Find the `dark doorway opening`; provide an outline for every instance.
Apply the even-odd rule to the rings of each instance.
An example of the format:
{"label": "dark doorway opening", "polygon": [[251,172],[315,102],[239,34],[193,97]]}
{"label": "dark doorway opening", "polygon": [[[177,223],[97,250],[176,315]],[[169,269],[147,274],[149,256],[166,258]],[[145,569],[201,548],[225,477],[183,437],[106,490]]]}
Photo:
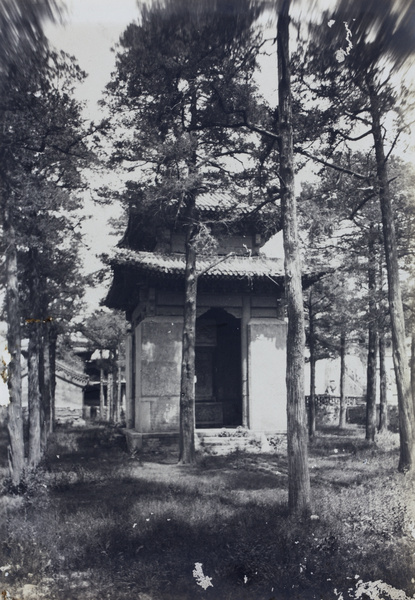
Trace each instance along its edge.
{"label": "dark doorway opening", "polygon": [[196,428],[235,427],[242,424],[242,383],[241,360],[241,321],[222,309],[211,309],[196,320],[196,344],[195,359],[196,381],[195,391],[196,405]]}

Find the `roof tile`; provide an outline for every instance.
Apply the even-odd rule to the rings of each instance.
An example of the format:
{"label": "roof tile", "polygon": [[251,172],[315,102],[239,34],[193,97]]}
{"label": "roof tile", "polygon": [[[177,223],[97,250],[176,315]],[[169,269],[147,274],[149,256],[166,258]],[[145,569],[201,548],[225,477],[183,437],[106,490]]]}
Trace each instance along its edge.
{"label": "roof tile", "polygon": [[224,211],[236,210],[239,214],[244,213],[242,214],[248,213],[253,210],[254,206],[251,206],[247,203],[236,199],[228,193],[218,192],[211,192],[198,195],[196,199],[196,206],[199,211],[217,211],[218,209]]}
{"label": "roof tile", "polygon": [[[237,278],[250,277],[280,277],[284,275],[283,261],[279,259],[256,256],[252,257],[230,255],[197,259],[197,270],[203,277],[233,277]],[[115,265],[128,265],[148,272],[170,274],[183,275],[185,270],[185,254],[158,254],[150,252],[136,251],[125,249],[117,249],[111,261]]]}

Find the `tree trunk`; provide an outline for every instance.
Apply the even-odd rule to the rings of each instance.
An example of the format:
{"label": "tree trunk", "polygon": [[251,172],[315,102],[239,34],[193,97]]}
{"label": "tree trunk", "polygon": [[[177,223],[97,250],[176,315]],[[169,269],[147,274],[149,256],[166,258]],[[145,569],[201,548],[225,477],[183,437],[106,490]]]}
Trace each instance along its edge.
{"label": "tree trunk", "polygon": [[50,433],[54,431],[56,420],[56,406],[55,402],[56,380],[56,358],[57,336],[57,331],[55,325],[52,323],[49,330],[49,356],[50,378]]}
{"label": "tree trunk", "polygon": [[51,352],[50,345],[50,323],[46,322],[43,326],[43,334],[42,355],[43,371],[42,394],[42,405],[44,413],[44,428],[42,434],[42,440],[44,445],[52,429],[51,419],[52,415],[51,399],[52,395],[51,372],[51,364],[50,356]]}
{"label": "tree trunk", "polygon": [[100,419],[104,420],[105,418],[105,402],[104,381],[104,370],[102,364],[103,356],[103,352],[101,348],[100,350],[100,363],[101,361],[100,370]]}
{"label": "tree trunk", "polygon": [[377,427],[376,391],[377,363],[378,339],[378,335],[376,323],[372,322],[369,324],[368,339],[367,377],[366,421],[366,440],[370,441],[374,441]]}
{"label": "tree trunk", "polygon": [[41,335],[42,324],[40,306],[40,292],[39,279],[37,271],[37,250],[32,248],[29,252],[29,267],[30,271],[28,279],[29,285],[29,297],[32,313],[27,320],[29,341],[28,348],[28,396],[29,418],[29,451],[28,458],[30,467],[35,468],[39,464],[41,457],[41,406],[40,371]]}
{"label": "tree trunk", "polygon": [[117,394],[118,382],[118,369],[116,363],[116,358],[117,354],[115,350],[114,355],[114,361],[112,369],[113,379],[112,377],[113,390],[112,394],[113,400],[113,422],[118,424],[118,398]]}
{"label": "tree trunk", "polygon": [[370,71],[366,77],[369,94],[373,136],[376,158],[378,191],[382,215],[383,233],[388,283],[388,293],[391,323],[394,365],[398,398],[400,445],[399,471],[406,472],[414,469],[415,461],[414,412],[411,389],[410,371],[406,353],[406,342],[405,325],[399,277],[399,268],[394,217],[390,192],[380,116],[379,100],[374,81],[373,75]]}
{"label": "tree trunk", "polygon": [[40,338],[39,330],[40,328],[39,323],[29,323],[29,330],[28,361],[28,396],[29,418],[29,466],[34,468],[39,464],[41,457],[41,431],[40,408],[39,365],[39,355],[40,351],[39,336]]}
{"label": "tree trunk", "polygon": [[47,375],[45,370],[47,366],[45,360],[45,330],[46,322],[42,322],[39,328],[39,381],[40,403],[40,413],[41,435],[41,455],[42,457],[46,449],[49,432],[49,408],[48,395],[46,387],[46,381]]}
{"label": "tree trunk", "polygon": [[[386,307],[384,305],[382,297],[381,300],[378,322],[379,340],[379,350],[380,394],[379,432],[384,432],[388,430],[388,401],[387,396],[388,380],[386,366],[386,324],[385,319]],[[379,258],[379,287],[381,293],[383,290],[383,283],[384,279],[382,255]],[[382,233],[379,225],[380,236],[379,239],[382,240]]]}
{"label": "tree trunk", "polygon": [[[184,320],[183,330],[180,397],[180,442],[179,463],[184,464],[194,464],[195,460],[195,342],[197,287],[196,262],[196,251],[193,244],[194,228],[193,224],[189,224],[187,233],[186,246],[185,293]],[[189,215],[193,214],[194,199],[192,199],[193,206],[189,209]]]}
{"label": "tree trunk", "polygon": [[122,396],[122,380],[121,357],[121,344],[118,344],[118,349],[117,353],[118,357],[117,366],[117,423],[121,423]]}
{"label": "tree trunk", "polygon": [[370,441],[374,441],[377,427],[376,399],[377,388],[376,386],[377,374],[378,329],[377,320],[378,316],[376,296],[377,292],[376,261],[376,247],[374,226],[372,223],[370,227],[368,243],[368,280],[369,298],[368,302],[369,314],[368,339],[367,378],[366,419],[366,440]]}
{"label": "tree trunk", "polygon": [[118,414],[118,397],[117,393],[118,387],[118,378],[117,355],[117,350],[114,350],[113,356],[112,375],[112,383],[113,387],[112,396],[112,401],[113,405],[112,410],[112,421],[117,424]]}
{"label": "tree trunk", "polygon": [[304,363],[305,343],[303,302],[299,245],[297,226],[296,201],[294,191],[294,172],[292,114],[289,45],[289,0],[284,0],[278,16],[277,34],[278,54],[278,83],[280,140],[279,144],[280,156],[280,179],[283,184],[281,194],[285,277],[285,289],[288,315],[287,360],[286,382],[287,388],[287,420],[289,511],[293,514],[307,513],[311,510],[310,489],[310,481],[308,463],[308,449],[307,420],[304,387]]}
{"label": "tree trunk", "polygon": [[312,289],[310,289],[308,301],[309,327],[309,337],[310,367],[310,382],[309,409],[309,418],[308,422],[309,428],[309,438],[313,439],[315,435],[316,429],[316,368],[315,345],[314,316],[312,302]]}
{"label": "tree trunk", "polygon": [[385,336],[383,328],[380,326],[379,333],[379,356],[380,378],[380,404],[379,427],[379,432],[384,432],[388,430],[388,415],[387,392],[387,376],[385,354]]}
{"label": "tree trunk", "polygon": [[21,482],[25,466],[22,409],[21,364],[21,333],[20,310],[18,282],[17,254],[15,232],[9,208],[5,206],[3,216],[3,225],[4,239],[6,243],[5,256],[6,286],[7,334],[8,351],[12,357],[8,367],[8,375],[7,382],[9,393],[9,398],[7,426],[9,440],[8,453],[9,467],[12,485],[17,487]]}
{"label": "tree trunk", "polygon": [[309,409],[309,438],[312,439],[315,437],[316,429],[316,408],[317,410],[316,401],[316,362],[315,355],[310,355],[310,386]]}
{"label": "tree trunk", "polygon": [[113,376],[112,367],[110,367],[110,368],[107,375],[107,420],[112,423],[113,421],[113,393],[114,389],[113,382]]}
{"label": "tree trunk", "polygon": [[414,293],[412,301],[411,329],[411,356],[410,360],[411,370],[410,374],[411,376],[411,390],[414,408],[415,413],[415,293]]}
{"label": "tree trunk", "polygon": [[339,428],[346,428],[346,419],[347,409],[346,405],[345,384],[346,367],[345,363],[346,353],[346,332],[342,330],[340,338],[340,395],[339,418]]}

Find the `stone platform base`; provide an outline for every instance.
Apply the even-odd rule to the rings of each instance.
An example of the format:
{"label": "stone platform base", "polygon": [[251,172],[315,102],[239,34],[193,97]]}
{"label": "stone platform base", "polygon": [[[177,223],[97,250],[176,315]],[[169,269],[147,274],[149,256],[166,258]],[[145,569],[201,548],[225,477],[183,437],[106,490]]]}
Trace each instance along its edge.
{"label": "stone platform base", "polygon": [[286,452],[286,432],[269,432],[249,430],[241,427],[233,428],[196,430],[196,449],[207,454],[218,455],[225,455],[237,451],[242,451],[256,453],[273,453],[277,451]]}
{"label": "stone platform base", "polygon": [[179,432],[161,432],[141,433],[133,429],[124,429],[123,432],[126,438],[128,450],[131,452],[143,450],[152,450],[158,447],[163,447],[178,446],[179,442]]}
{"label": "stone platform base", "polygon": [[[286,447],[286,432],[260,432],[238,428],[222,429],[196,429],[195,442],[196,451],[211,454],[228,454],[237,450],[252,452],[267,452],[284,451]],[[179,432],[162,432],[140,433],[133,429],[123,429],[129,452],[154,451],[165,449],[178,450],[179,442]]]}

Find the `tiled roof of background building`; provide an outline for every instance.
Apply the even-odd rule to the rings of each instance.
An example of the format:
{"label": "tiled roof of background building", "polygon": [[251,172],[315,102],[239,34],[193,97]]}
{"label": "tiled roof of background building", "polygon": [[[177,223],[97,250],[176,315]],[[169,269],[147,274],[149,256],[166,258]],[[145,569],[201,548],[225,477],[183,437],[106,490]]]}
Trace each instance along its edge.
{"label": "tiled roof of background building", "polygon": [[66,380],[83,387],[87,385],[89,381],[89,377],[85,373],[81,373],[73,369],[73,368],[58,360],[56,360],[56,374]]}

